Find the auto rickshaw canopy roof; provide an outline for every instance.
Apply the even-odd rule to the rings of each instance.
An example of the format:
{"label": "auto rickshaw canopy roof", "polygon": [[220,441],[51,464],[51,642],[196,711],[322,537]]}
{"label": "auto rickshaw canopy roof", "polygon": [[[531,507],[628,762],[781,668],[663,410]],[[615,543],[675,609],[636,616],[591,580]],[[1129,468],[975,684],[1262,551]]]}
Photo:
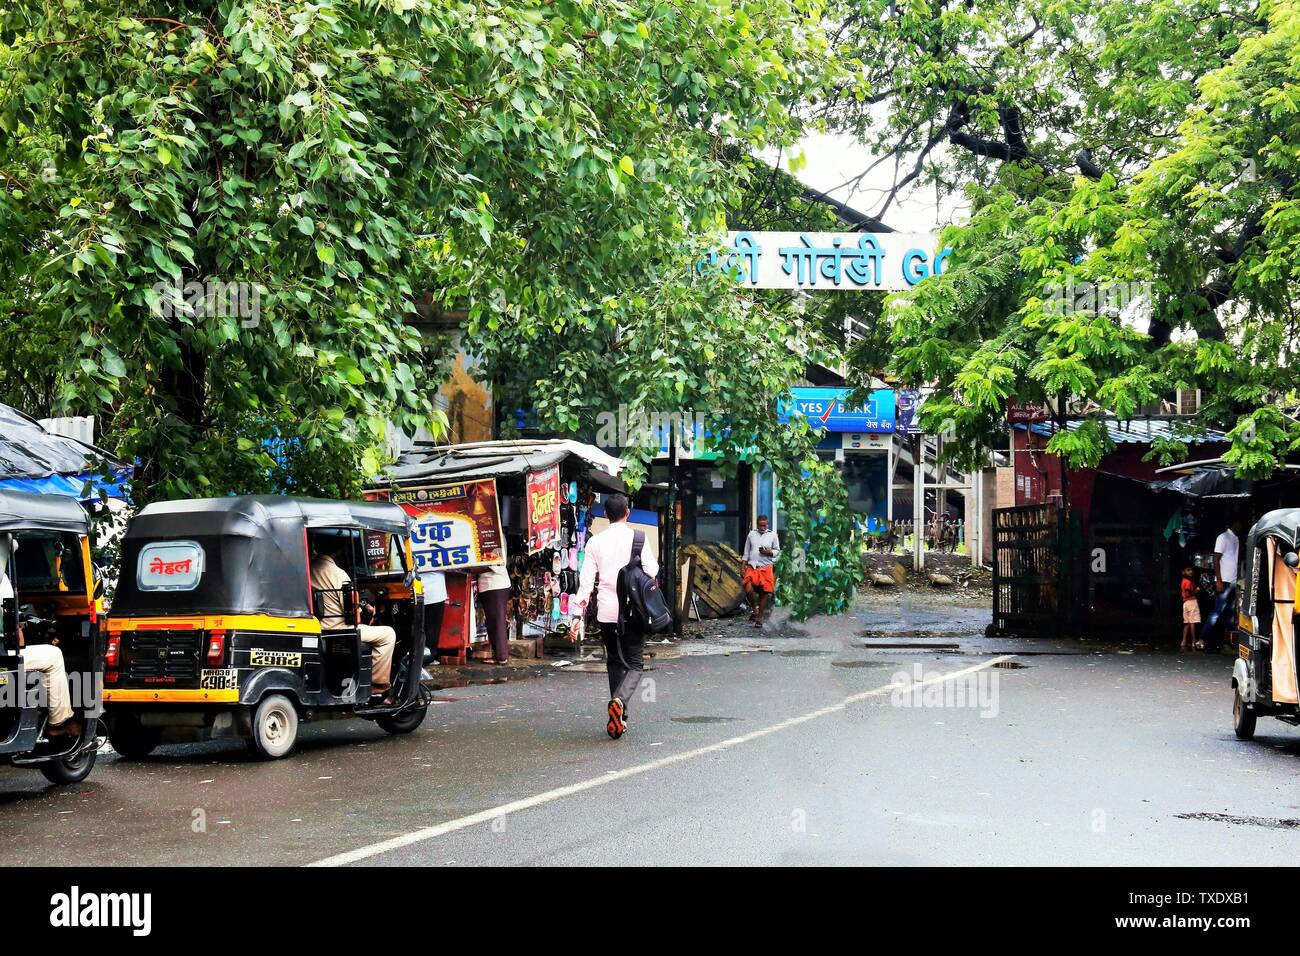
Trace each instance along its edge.
{"label": "auto rickshaw canopy roof", "polygon": [[1248,533],[1242,571],[1245,588],[1242,604],[1243,612],[1248,615],[1256,613],[1256,583],[1259,570],[1256,566],[1259,547],[1265,538],[1272,537],[1279,541],[1278,557],[1300,548],[1300,508],[1271,510],[1258,520]]}
{"label": "auto rickshaw canopy roof", "polygon": [[[247,496],[158,502],[144,507],[128,524],[123,540],[122,568],[113,608],[113,614],[148,615],[204,614],[266,614],[296,617],[311,617],[306,531],[317,529],[359,529],[407,536],[410,519],[399,506],[387,503],[270,496]],[[204,568],[196,586],[182,590],[153,590],[140,586],[140,564],[150,544],[191,540],[203,549]]]}
{"label": "auto rickshaw canopy roof", "polygon": [[37,494],[0,489],[0,532],[9,533],[23,531],[69,532],[81,535],[88,534],[89,523],[87,513],[75,499],[61,495]]}
{"label": "auto rickshaw canopy roof", "polygon": [[147,505],[131,520],[126,533],[127,537],[179,536],[176,529],[183,528],[190,534],[250,537],[274,536],[276,525],[283,523],[296,524],[298,528],[355,528],[402,534],[408,534],[410,519],[400,507],[386,502],[366,502],[266,495],[165,501]]}
{"label": "auto rickshaw canopy roof", "polygon": [[1272,536],[1287,544],[1289,550],[1295,550],[1300,543],[1300,508],[1280,509],[1269,512],[1259,519],[1249,532],[1249,540],[1255,541],[1266,536]]}

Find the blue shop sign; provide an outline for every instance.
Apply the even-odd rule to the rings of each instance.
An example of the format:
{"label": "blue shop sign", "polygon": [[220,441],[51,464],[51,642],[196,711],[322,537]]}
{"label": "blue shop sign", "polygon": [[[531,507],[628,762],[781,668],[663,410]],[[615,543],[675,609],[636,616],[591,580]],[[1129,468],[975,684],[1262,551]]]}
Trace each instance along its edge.
{"label": "blue shop sign", "polygon": [[802,415],[808,419],[811,428],[833,432],[892,433],[896,428],[896,395],[893,389],[879,389],[872,391],[866,403],[859,407],[851,408],[846,405],[846,400],[854,390],[850,388],[816,387],[798,387],[791,389],[792,401],[778,403],[778,421],[785,424],[795,415]]}

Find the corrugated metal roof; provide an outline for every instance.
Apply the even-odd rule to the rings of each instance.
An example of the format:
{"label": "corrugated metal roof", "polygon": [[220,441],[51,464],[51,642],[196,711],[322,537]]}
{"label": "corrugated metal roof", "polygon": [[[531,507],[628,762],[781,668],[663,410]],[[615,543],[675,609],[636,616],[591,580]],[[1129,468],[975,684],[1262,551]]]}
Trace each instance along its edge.
{"label": "corrugated metal roof", "polygon": [[[1110,440],[1117,444],[1148,444],[1158,439],[1176,438],[1196,444],[1201,444],[1228,441],[1226,433],[1220,430],[1196,425],[1189,421],[1175,421],[1152,419],[1099,419],[1105,427]],[[1056,426],[1051,423],[1035,423],[1029,426],[1033,433],[1048,438],[1056,432]],[[1084,421],[1070,420],[1065,427],[1072,432],[1083,426]],[[1016,428],[1025,428],[1023,424]]]}

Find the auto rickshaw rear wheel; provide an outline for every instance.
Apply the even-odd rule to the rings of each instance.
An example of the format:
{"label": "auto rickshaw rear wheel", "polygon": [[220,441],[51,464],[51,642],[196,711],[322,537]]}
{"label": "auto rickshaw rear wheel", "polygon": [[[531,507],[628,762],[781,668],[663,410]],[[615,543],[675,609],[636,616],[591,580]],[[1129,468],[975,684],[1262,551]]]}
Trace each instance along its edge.
{"label": "auto rickshaw rear wheel", "polygon": [[392,716],[377,719],[378,725],[387,732],[394,735],[399,735],[411,733],[423,723],[428,713],[428,704],[422,706],[415,706]]}
{"label": "auto rickshaw rear wheel", "polygon": [[258,754],[267,759],[276,759],[287,755],[295,746],[298,727],[298,714],[295,706],[289,698],[280,694],[271,694],[262,699],[255,710],[252,721],[252,742]]}
{"label": "auto rickshaw rear wheel", "polygon": [[133,715],[121,715],[112,721],[108,731],[109,741],[114,750],[125,759],[136,760],[146,758],[160,743],[160,731],[156,728],[145,727],[140,722],[139,718]]}
{"label": "auto rickshaw rear wheel", "polygon": [[1257,720],[1257,714],[1254,707],[1250,706],[1243,700],[1240,688],[1234,688],[1233,720],[1234,732],[1239,739],[1246,740],[1252,739],[1255,733]]}
{"label": "auto rickshaw rear wheel", "polygon": [[62,785],[79,783],[89,775],[95,764],[97,756],[96,748],[92,747],[71,759],[48,762],[39,765],[40,772],[52,783]]}

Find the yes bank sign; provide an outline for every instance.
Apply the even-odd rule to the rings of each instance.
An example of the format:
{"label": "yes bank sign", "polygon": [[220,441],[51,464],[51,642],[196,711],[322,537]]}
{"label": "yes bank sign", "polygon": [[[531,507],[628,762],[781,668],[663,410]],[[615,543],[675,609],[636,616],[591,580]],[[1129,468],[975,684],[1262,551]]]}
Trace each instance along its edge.
{"label": "yes bank sign", "polygon": [[943,274],[951,251],[940,247],[936,233],[843,233],[731,232],[724,248],[701,259],[696,268],[703,275],[719,272],[733,276],[741,288],[806,290],[905,291],[931,275]]}
{"label": "yes bank sign", "polygon": [[778,422],[785,423],[795,416],[807,417],[810,428],[834,432],[891,433],[898,430],[897,411],[897,393],[891,389],[873,390],[865,404],[858,406],[848,406],[845,401],[854,391],[848,388],[798,387],[791,390],[792,396],[790,401],[778,403]]}

